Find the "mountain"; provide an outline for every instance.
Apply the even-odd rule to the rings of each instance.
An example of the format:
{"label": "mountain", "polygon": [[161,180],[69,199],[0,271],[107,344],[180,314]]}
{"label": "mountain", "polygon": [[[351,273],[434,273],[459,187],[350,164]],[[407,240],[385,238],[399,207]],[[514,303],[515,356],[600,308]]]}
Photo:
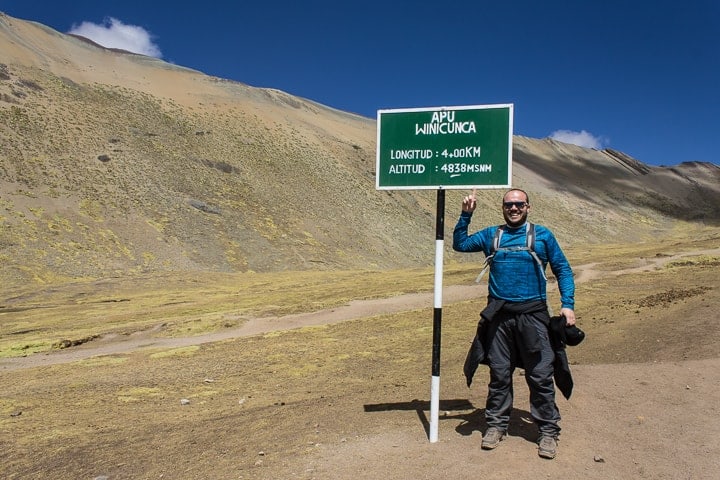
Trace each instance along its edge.
{"label": "mountain", "polygon": [[[16,19],[0,13],[0,218],[0,278],[7,284],[118,276],[148,272],[187,271],[241,272],[322,269],[403,268],[433,264],[436,199],[434,191],[375,191],[376,120],[341,111],[273,89],[257,88],[136,54],[104,48],[80,37],[62,34],[38,23]],[[534,221],[548,224],[565,245],[646,240],[684,225],[717,227],[720,223],[720,167],[707,163],[686,163],[671,167],[649,166],[618,151],[585,149],[551,140],[514,137],[513,184],[530,192]],[[483,211],[473,225],[500,222],[499,191],[482,191],[478,200]],[[464,191],[448,191],[445,229],[449,237]]]}

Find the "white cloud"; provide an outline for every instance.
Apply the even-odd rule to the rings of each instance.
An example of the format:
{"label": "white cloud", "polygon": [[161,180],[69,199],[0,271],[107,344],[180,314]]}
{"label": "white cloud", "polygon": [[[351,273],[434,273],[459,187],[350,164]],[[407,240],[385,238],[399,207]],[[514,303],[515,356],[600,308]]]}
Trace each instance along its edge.
{"label": "white cloud", "polygon": [[586,148],[601,149],[609,143],[605,138],[596,136],[584,130],[579,132],[567,130],[556,130],[550,134],[550,138],[566,143],[572,144]]}
{"label": "white cloud", "polygon": [[157,58],[161,58],[162,54],[158,46],[153,42],[152,37],[148,31],[139,26],[125,24],[121,21],[115,18],[109,17],[104,20],[103,24],[95,24],[91,22],[84,21],[79,25],[74,25],[69,33],[85,37],[107,48],[114,48]]}

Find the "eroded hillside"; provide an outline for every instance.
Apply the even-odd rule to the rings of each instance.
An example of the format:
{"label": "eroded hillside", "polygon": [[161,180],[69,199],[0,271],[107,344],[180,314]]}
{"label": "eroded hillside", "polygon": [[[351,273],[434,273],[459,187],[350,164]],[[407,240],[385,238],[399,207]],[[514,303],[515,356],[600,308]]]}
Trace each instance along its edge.
{"label": "eroded hillside", "polygon": [[[0,15],[0,47],[5,55],[0,70],[0,277],[8,283],[38,282],[165,271],[202,271],[235,272],[317,269],[400,268],[433,263],[435,208],[435,191],[375,191],[375,121],[336,110],[276,90],[251,87],[141,56],[109,50],[36,24]],[[550,224],[564,244],[647,239],[689,221],[716,226],[720,217],[714,206],[720,203],[720,168],[712,164],[686,164],[670,168],[650,167],[617,151],[594,151],[552,141],[515,137],[513,183],[531,192],[534,220]],[[500,222],[498,191],[483,191],[477,225]],[[448,192],[445,229],[450,234],[462,192]],[[449,252],[450,261],[461,259]]]}

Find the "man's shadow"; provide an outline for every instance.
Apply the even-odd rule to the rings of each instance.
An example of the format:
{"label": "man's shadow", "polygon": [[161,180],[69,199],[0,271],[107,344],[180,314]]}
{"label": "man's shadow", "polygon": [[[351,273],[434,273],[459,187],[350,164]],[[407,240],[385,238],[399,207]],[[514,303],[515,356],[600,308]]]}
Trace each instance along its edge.
{"label": "man's shadow", "polygon": [[[482,435],[487,428],[484,408],[476,408],[468,399],[450,399],[439,401],[439,421],[448,420],[461,420],[455,429],[458,433],[464,436],[471,436],[476,430]],[[371,404],[364,405],[365,412],[399,411],[415,411],[428,437],[430,430],[430,421],[427,415],[431,408],[429,401],[415,399],[408,402],[402,402]],[[535,442],[537,438],[537,429],[528,411],[514,408],[511,413],[507,431],[508,435],[521,437],[530,442]],[[467,413],[468,409],[473,411]]]}

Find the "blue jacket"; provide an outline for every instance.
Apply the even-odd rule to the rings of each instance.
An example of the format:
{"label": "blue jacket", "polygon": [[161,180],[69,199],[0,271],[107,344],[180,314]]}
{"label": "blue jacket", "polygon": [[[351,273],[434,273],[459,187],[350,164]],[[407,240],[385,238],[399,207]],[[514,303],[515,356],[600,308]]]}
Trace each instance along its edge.
{"label": "blue jacket", "polygon": [[[491,297],[512,302],[526,302],[536,300],[546,300],[546,281],[540,271],[540,267],[528,251],[498,250],[491,264],[490,269],[488,292]],[[561,308],[574,309],[574,293],[575,287],[572,269],[552,232],[544,226],[536,225],[535,230],[536,237],[534,250],[542,262],[543,271],[548,264],[557,279],[561,298]],[[486,257],[492,254],[492,245],[497,226],[490,226],[468,236],[468,228],[472,215],[468,212],[462,212],[454,230],[453,239],[453,249],[462,252],[483,252]],[[526,246],[526,230],[524,225],[518,228],[506,228],[501,239],[500,248]]]}

